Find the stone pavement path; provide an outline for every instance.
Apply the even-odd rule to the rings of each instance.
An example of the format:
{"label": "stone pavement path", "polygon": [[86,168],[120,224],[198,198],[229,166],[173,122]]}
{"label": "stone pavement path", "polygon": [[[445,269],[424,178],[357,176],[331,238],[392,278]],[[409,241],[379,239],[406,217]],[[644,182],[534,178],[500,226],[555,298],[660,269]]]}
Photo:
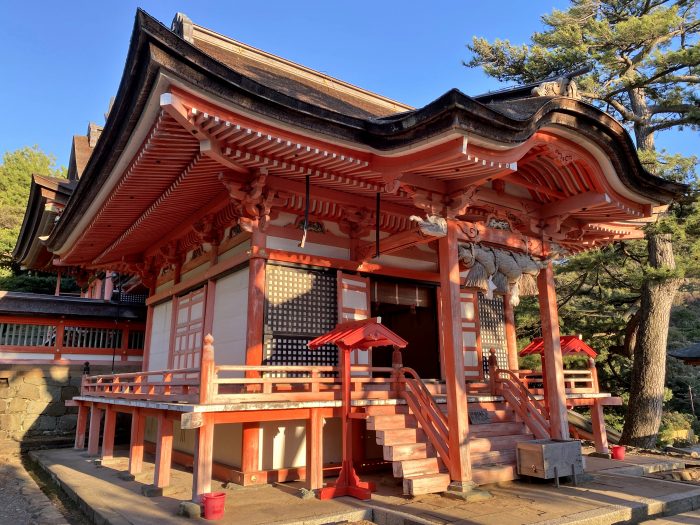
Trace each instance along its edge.
{"label": "stone pavement path", "polygon": [[694,511],[690,511],[675,515],[642,522],[643,525],[700,525],[700,510],[696,510]]}
{"label": "stone pavement path", "polygon": [[39,525],[49,524],[54,525],[69,525],[65,519],[26,471],[18,455],[8,455],[0,457],[0,524],[22,525],[26,524]]}

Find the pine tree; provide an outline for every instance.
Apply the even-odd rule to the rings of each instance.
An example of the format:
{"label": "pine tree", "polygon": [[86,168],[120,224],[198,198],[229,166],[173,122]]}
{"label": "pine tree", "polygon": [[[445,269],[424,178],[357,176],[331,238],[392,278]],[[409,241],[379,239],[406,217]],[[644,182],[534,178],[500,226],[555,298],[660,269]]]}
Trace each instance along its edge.
{"label": "pine tree", "polygon": [[[487,74],[503,81],[535,82],[589,67],[588,73],[577,79],[580,95],[620,119],[633,134],[642,160],[650,171],[670,174],[677,179],[682,178],[697,162],[655,151],[655,134],[664,130],[688,128],[696,131],[700,123],[700,96],[697,87],[700,82],[700,22],[697,18],[698,0],[572,0],[570,7],[564,11],[556,10],[542,18],[546,29],[531,36],[531,45],[513,45],[507,40],[488,41],[476,36],[469,47],[474,56],[465,64],[470,67],[481,66]],[[627,321],[625,342],[634,357],[629,408],[623,435],[623,441],[640,446],[654,446],[661,419],[663,399],[668,324],[673,299],[687,266],[676,264],[671,240],[682,235],[688,222],[695,222],[683,214],[693,203],[672,207],[668,217],[646,229],[646,256],[639,258],[642,275],[640,285],[638,311]]]}

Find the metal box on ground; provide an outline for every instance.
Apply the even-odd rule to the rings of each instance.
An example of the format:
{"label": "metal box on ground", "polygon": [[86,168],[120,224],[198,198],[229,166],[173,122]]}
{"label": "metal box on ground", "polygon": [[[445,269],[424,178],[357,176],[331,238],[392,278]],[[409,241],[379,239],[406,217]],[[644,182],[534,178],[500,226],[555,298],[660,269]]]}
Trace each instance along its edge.
{"label": "metal box on ground", "polygon": [[562,476],[573,476],[576,483],[576,476],[584,473],[584,467],[580,440],[566,440],[544,439],[518,442],[516,451],[517,461],[517,471],[519,475],[530,476],[543,479],[556,479],[558,487],[558,478]]}

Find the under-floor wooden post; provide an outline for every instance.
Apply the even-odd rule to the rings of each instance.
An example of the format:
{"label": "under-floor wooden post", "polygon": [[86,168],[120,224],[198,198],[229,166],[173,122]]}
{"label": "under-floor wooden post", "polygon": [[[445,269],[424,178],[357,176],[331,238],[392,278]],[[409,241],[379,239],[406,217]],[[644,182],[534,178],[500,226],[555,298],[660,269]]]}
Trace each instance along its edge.
{"label": "under-floor wooden post", "polygon": [[74,448],[81,450],[85,448],[85,441],[89,411],[89,406],[81,404],[78,408],[78,413],[76,427],[76,433],[75,437]]}
{"label": "under-floor wooden post", "polygon": [[167,487],[170,483],[171,461],[172,455],[173,433],[173,424],[172,420],[168,419],[165,411],[158,414],[157,422],[156,453],[155,464],[154,485],[157,489]]}
{"label": "under-floor wooden post", "polygon": [[193,475],[192,498],[193,502],[199,502],[202,494],[211,492],[213,454],[214,424],[209,419],[205,417],[205,423],[200,427],[195,430],[195,437],[193,467]]}
{"label": "under-floor wooden post", "polygon": [[308,490],[314,490],[323,488],[323,418],[319,409],[311,409],[311,416],[306,422],[306,486]]}
{"label": "under-floor wooden post", "polygon": [[92,405],[90,413],[89,438],[88,441],[88,455],[97,456],[99,452],[99,442],[101,425],[101,421],[103,410],[98,408],[94,405]]}
{"label": "under-floor wooden post", "polygon": [[113,454],[116,422],[116,412],[112,406],[108,405],[105,411],[105,419],[102,444],[101,460],[108,460],[113,458]]}
{"label": "under-floor wooden post", "polygon": [[449,427],[449,470],[453,482],[464,484],[470,482],[472,478],[468,437],[469,430],[468,425],[467,397],[464,368],[463,344],[461,322],[460,276],[457,250],[458,226],[454,221],[448,219],[446,236],[438,240],[439,255],[442,321],[446,389]]}
{"label": "under-floor wooden post", "polygon": [[603,406],[600,400],[595,400],[594,404],[591,407],[591,421],[596,452],[600,454],[609,454],[609,448],[603,410]]}
{"label": "under-floor wooden post", "polygon": [[129,473],[134,476],[142,473],[144,452],[144,438],[146,421],[146,417],[139,408],[135,408],[132,415],[130,443],[129,460]]}
{"label": "under-floor wooden post", "polygon": [[241,470],[244,475],[245,480],[245,474],[257,472],[260,470],[259,444],[260,442],[260,425],[257,423],[244,423],[242,426],[242,453]]}
{"label": "under-floor wooden post", "polygon": [[569,438],[563,363],[561,348],[558,313],[552,263],[550,262],[540,272],[537,279],[540,310],[542,336],[544,345],[543,358],[543,370],[545,378],[545,394],[549,411],[551,437],[555,439],[565,439]]}

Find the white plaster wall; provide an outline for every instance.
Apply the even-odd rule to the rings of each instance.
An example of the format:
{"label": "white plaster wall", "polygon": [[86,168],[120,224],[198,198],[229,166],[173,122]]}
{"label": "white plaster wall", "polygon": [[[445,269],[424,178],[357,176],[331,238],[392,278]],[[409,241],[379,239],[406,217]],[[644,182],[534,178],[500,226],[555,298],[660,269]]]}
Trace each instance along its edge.
{"label": "white plaster wall", "polygon": [[163,370],[167,368],[168,364],[168,357],[171,331],[172,311],[172,300],[155,306],[153,310],[152,325],[150,339],[148,365],[148,370]]}
{"label": "white plaster wall", "polygon": [[[245,365],[247,316],[247,305],[249,270],[245,268],[234,273],[217,280],[216,285],[212,332],[214,337],[215,361],[218,364]],[[238,377],[242,374],[226,373],[226,377]]]}
{"label": "white plaster wall", "polygon": [[156,293],[160,293],[161,292],[169,289],[173,287],[174,284],[172,280],[170,280],[161,284],[156,287]]}
{"label": "white plaster wall", "polygon": [[192,278],[203,275],[210,266],[210,262],[206,262],[193,269],[186,272],[181,275],[181,282],[186,280]]}
{"label": "white plaster wall", "polygon": [[[260,454],[260,462],[262,470],[302,467],[306,465],[306,426],[305,421],[287,421],[285,422],[264,422],[260,424],[261,429]],[[342,459],[341,421],[337,418],[325,420],[323,432],[323,463],[339,463]]]}
{"label": "white plaster wall", "polygon": [[267,240],[267,247],[270,249],[283,250],[303,254],[313,255],[325,257],[329,257],[346,260],[350,258],[350,251],[346,248],[306,242],[304,248],[300,248],[298,245],[301,238],[301,229],[299,235],[299,240],[295,239],[289,239],[269,236]]}
{"label": "white plaster wall", "polygon": [[218,255],[218,261],[221,262],[229,259],[234,256],[244,252],[250,249],[251,245],[250,239],[241,243]]}
{"label": "white plaster wall", "polygon": [[373,259],[372,262],[391,267],[421,271],[435,272],[439,271],[437,262],[406,258],[390,255],[382,255],[377,259]]}

